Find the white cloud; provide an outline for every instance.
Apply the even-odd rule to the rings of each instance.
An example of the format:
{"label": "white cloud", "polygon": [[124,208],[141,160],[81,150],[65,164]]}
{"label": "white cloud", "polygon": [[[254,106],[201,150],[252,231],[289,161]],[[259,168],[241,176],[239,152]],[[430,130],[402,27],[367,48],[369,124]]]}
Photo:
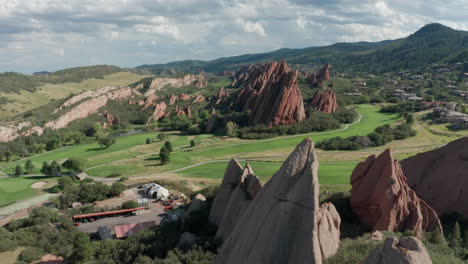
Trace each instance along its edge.
{"label": "white cloud", "polygon": [[0,0],[0,71],[11,71],[32,72],[40,70],[53,70],[97,62],[127,67],[185,59],[213,59],[218,57],[270,51],[279,48],[299,48],[330,44],[341,41],[376,41],[404,37],[428,23],[439,22],[457,29],[468,30],[466,0],[448,0],[443,3],[433,0],[296,0],[104,0]]}
{"label": "white cloud", "polygon": [[241,26],[245,32],[251,33],[255,33],[261,36],[266,36],[265,30],[263,26],[260,22],[254,22],[247,20],[248,21],[238,20],[238,22]]}

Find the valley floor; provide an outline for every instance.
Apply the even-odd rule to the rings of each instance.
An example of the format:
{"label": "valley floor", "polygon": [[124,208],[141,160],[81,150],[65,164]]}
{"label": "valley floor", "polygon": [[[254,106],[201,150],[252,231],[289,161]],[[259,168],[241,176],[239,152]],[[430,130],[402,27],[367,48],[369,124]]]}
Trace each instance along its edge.
{"label": "valley floor", "polygon": [[[124,176],[130,178],[129,182],[140,182],[160,179],[183,180],[196,187],[221,182],[228,159],[236,158],[243,162],[249,162],[262,181],[268,180],[278,169],[284,160],[296,145],[306,137],[311,137],[315,142],[337,136],[344,137],[369,134],[378,126],[400,122],[400,118],[394,114],[384,114],[379,112],[380,108],[372,105],[360,105],[356,108],[361,118],[354,123],[344,126],[338,130],[280,137],[262,140],[244,140],[236,138],[217,137],[212,135],[183,136],[175,132],[171,134],[169,140],[173,143],[174,151],[171,155],[171,162],[167,165],[161,166],[158,155],[163,143],[157,141],[155,132],[146,132],[118,138],[116,143],[107,149],[103,149],[96,143],[91,143],[68,147],[31,157],[36,168],[33,174],[40,174],[39,170],[43,161],[50,161],[55,160],[61,162],[71,157],[80,157],[88,159],[88,167],[85,172],[103,182],[113,182]],[[349,184],[349,177],[356,164],[372,154],[378,154],[387,148],[391,148],[396,158],[401,159],[443,145],[460,137],[468,135],[468,131],[458,132],[452,132],[442,125],[431,125],[421,119],[426,112],[422,112],[415,115],[417,121],[413,127],[417,130],[417,136],[405,139],[394,141],[384,146],[356,151],[326,151],[318,150],[317,154],[320,162],[319,177],[322,184]],[[19,200],[40,194],[40,190],[34,190],[28,187],[35,181],[29,176],[24,176],[19,178],[0,179],[0,181],[9,181],[14,182],[18,189],[14,197],[5,190],[0,189],[0,206]],[[16,162],[0,164],[0,170],[11,175],[17,163],[24,165],[25,159]],[[193,139],[199,143],[196,147],[190,147],[189,142]],[[155,141],[150,144],[145,144],[147,137]]]}

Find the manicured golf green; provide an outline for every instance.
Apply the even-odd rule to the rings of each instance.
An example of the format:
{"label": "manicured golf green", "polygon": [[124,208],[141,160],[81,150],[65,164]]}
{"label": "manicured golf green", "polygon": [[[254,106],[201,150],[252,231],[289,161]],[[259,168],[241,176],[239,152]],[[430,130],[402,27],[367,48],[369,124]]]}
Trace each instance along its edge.
{"label": "manicured golf green", "polygon": [[35,189],[31,188],[32,184],[39,181],[49,181],[54,178],[38,176],[26,177],[18,177],[0,178],[0,206],[7,205],[26,198],[36,195],[40,193],[40,189]]}
{"label": "manicured golf green", "polygon": [[[350,175],[352,171],[357,164],[357,162],[337,162],[335,163],[320,163],[318,175],[321,184],[349,184]],[[217,162],[215,163],[208,163],[179,172],[182,175],[188,177],[218,179],[222,179],[228,163],[226,162]],[[265,182],[278,171],[282,164],[282,162],[255,162],[248,162],[252,167],[256,175],[260,178],[262,182]],[[245,162],[240,163],[244,166]]]}

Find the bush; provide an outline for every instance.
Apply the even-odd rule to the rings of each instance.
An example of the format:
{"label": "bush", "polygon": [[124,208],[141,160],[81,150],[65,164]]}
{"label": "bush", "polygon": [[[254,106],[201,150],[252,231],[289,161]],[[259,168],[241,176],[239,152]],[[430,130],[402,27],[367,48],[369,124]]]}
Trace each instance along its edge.
{"label": "bush", "polygon": [[98,142],[99,145],[103,148],[108,148],[115,143],[116,143],[116,140],[114,138],[107,136],[109,137],[102,137],[98,138],[97,142]]}
{"label": "bush", "polygon": [[120,182],[116,182],[112,184],[110,189],[109,194],[110,197],[114,197],[119,195],[127,188],[126,185]]}
{"label": "bush", "polygon": [[65,161],[62,165],[62,167],[71,171],[76,172],[82,172],[85,168],[87,163],[86,160],[85,160],[81,158],[69,158],[69,159]]}
{"label": "bush", "polygon": [[122,203],[122,209],[130,209],[139,207],[139,206],[138,202],[133,200],[128,200],[130,201],[126,201]]}
{"label": "bush", "polygon": [[45,253],[42,249],[36,248],[30,248],[23,250],[18,257],[18,262],[23,263],[33,263],[39,260]]}
{"label": "bush", "polygon": [[130,178],[126,177],[121,177],[119,181],[122,182],[124,182],[128,180]]}

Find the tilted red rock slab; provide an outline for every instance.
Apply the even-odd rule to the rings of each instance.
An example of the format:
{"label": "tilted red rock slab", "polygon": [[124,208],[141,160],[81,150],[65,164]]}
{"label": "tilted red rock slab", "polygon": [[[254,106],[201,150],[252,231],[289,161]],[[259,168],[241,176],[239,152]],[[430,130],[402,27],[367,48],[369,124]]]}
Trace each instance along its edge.
{"label": "tilted red rock slab", "polygon": [[442,228],[436,212],[425,202],[417,196],[415,192],[409,188],[399,162],[393,159],[390,150],[388,149],[377,157],[374,155],[369,156],[365,161],[357,165],[352,174],[351,179],[352,188],[350,202],[352,208],[362,223],[373,228],[373,230],[381,230],[398,231],[413,230],[417,236],[421,237],[424,231],[432,231],[436,228]]}

